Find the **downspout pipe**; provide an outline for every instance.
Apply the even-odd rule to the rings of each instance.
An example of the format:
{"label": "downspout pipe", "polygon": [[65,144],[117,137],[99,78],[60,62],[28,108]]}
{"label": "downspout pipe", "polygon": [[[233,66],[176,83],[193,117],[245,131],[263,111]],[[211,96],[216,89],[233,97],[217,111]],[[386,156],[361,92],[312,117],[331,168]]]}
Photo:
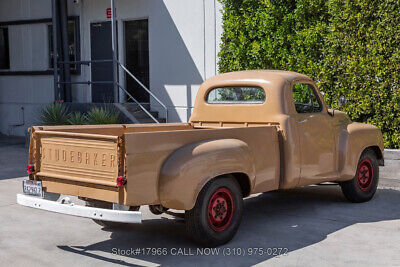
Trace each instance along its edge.
{"label": "downspout pipe", "polygon": [[119,97],[118,91],[119,89],[117,85],[118,83],[118,69],[119,71],[118,64],[118,59],[117,55],[118,51],[117,42],[118,35],[117,34],[116,21],[115,6],[115,2],[114,0],[110,0],[111,10],[111,28],[112,26],[111,33],[112,45],[113,65],[113,88],[112,86],[114,98],[114,102],[119,102],[118,95]]}
{"label": "downspout pipe", "polygon": [[[68,28],[68,10],[67,1],[63,0],[60,0],[60,16],[61,36],[62,50],[63,58],[63,62],[68,62],[70,61],[69,56],[69,51]],[[72,102],[71,86],[70,82],[71,82],[70,63],[64,63],[64,69],[63,67],[64,72],[65,92],[65,102]]]}
{"label": "downspout pipe", "polygon": [[58,82],[59,77],[58,74],[58,51],[57,24],[57,9],[58,11],[57,4],[57,0],[52,0],[52,29],[53,37],[52,35],[53,41],[53,60],[54,80],[54,100],[57,102],[62,100],[60,89]]}
{"label": "downspout pipe", "polygon": [[[57,33],[57,52],[58,62],[63,62],[62,41],[60,12],[60,1],[56,0],[57,4],[57,8],[56,25],[55,25]],[[64,64],[58,64],[58,76],[59,83],[58,83],[60,90],[60,101],[64,102],[65,100],[65,84],[63,83],[65,80],[64,70],[65,66]]]}

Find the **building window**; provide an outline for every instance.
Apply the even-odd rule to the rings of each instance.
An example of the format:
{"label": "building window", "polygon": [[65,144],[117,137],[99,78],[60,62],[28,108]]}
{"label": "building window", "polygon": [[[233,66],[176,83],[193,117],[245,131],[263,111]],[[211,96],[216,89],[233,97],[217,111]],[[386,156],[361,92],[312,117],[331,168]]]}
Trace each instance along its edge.
{"label": "building window", "polygon": [[[78,49],[79,45],[79,23],[75,20],[68,22],[68,47],[69,61],[79,61],[79,53]],[[51,23],[50,25],[48,25],[49,47],[49,68],[53,70],[54,64],[54,60],[53,39],[53,27]],[[76,70],[77,66],[76,64],[71,64],[70,66],[71,70]]]}
{"label": "building window", "polygon": [[0,28],[0,69],[4,69],[6,70],[10,68],[9,48],[8,28]]}

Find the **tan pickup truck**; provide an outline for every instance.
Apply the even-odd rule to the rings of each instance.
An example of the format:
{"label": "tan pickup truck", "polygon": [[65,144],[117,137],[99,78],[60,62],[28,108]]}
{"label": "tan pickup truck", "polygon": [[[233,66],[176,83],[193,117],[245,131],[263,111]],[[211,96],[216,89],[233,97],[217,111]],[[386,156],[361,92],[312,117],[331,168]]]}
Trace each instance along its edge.
{"label": "tan pickup truck", "polygon": [[[188,123],[82,126],[44,126],[32,127],[28,169],[29,177],[23,184],[24,193],[17,196],[18,204],[61,213],[90,218],[105,226],[112,226],[118,223],[141,223],[140,205],[148,205],[153,213],[160,214],[171,209],[184,211],[186,227],[191,238],[206,246],[216,246],[228,242],[235,234],[240,224],[244,198],[252,194],[328,182],[338,182],[346,198],[354,202],[370,201],[376,190],[379,177],[379,165],[383,165],[383,144],[381,131],[375,126],[352,122],[343,112],[328,109],[315,83],[308,77],[297,73],[281,71],[244,71],[219,75],[204,82],[198,92],[193,113]],[[67,196],[55,201],[60,194],[76,196],[86,201],[86,206],[73,204]]]}

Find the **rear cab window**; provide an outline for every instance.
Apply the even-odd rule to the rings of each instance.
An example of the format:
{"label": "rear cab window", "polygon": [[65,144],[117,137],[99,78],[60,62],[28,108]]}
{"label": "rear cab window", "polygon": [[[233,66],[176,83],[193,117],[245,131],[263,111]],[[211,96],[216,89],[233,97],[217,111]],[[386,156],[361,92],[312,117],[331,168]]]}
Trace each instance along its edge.
{"label": "rear cab window", "polygon": [[206,97],[206,102],[210,104],[263,104],[266,100],[266,95],[264,89],[257,87],[219,87],[210,90]]}

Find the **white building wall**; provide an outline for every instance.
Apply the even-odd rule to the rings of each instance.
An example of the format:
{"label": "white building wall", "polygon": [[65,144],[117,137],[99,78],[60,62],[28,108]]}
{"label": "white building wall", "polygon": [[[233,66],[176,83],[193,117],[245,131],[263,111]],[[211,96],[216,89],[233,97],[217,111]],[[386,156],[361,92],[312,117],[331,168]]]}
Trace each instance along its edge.
{"label": "white building wall", "polygon": [[[53,75],[0,75],[0,132],[9,135],[17,135],[21,136],[25,135],[27,128],[35,124],[39,123],[40,108],[53,101],[54,101]],[[48,69],[49,56],[48,53],[48,47],[47,24],[36,24],[12,25],[8,26],[9,32],[10,62],[10,71],[43,71]],[[47,0],[0,0],[0,21],[13,21],[35,19],[51,18],[51,1]],[[74,14],[76,8],[71,8],[70,13]]]}
{"label": "white building wall", "polygon": [[[124,33],[123,22],[128,20],[148,18],[149,22],[150,90],[167,105],[169,110],[169,122],[187,121],[190,116],[198,88],[203,81],[217,73],[217,56],[221,31],[221,4],[216,0],[115,0],[117,12],[119,39],[119,58],[124,63]],[[40,107],[54,100],[53,77],[49,75],[33,76],[0,76],[0,132],[7,134],[23,135],[26,128],[36,123]],[[45,70],[48,66],[48,40],[46,24],[33,24],[10,26],[10,58],[12,70]],[[70,0],[69,5],[69,14],[80,16],[81,60],[90,60],[90,23],[107,21],[106,9],[110,7],[110,0],[80,0],[77,5]],[[51,0],[1,0],[0,5],[0,21],[47,18],[51,17]],[[91,102],[91,90],[89,85],[73,85],[73,102]],[[81,76],[74,76],[73,80],[90,80],[90,67],[82,66]],[[152,109],[160,111],[160,115],[164,116],[163,110],[155,101],[151,99]],[[22,107],[24,108],[26,124],[22,126],[12,126],[22,123]],[[121,84],[125,84],[124,72],[120,71]]]}

